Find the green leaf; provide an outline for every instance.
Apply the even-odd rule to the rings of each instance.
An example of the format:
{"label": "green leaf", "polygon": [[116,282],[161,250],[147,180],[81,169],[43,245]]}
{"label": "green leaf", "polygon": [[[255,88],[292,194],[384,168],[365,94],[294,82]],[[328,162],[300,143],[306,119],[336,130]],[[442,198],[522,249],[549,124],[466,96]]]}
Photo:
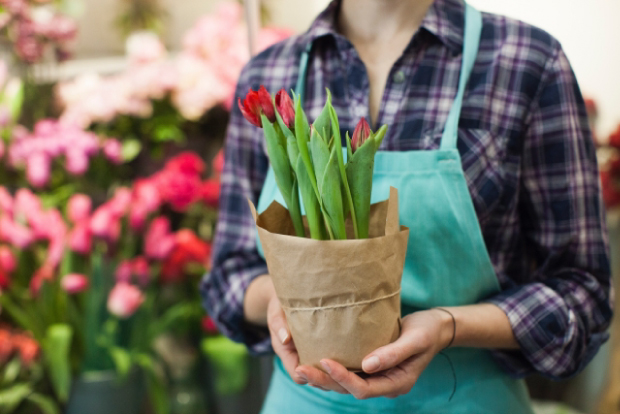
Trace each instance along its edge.
{"label": "green leaf", "polygon": [[0,391],[0,412],[8,414],[12,413],[28,396],[32,392],[32,388],[30,384],[26,383],[20,383],[13,386],[9,388]]}
{"label": "green leaf", "polygon": [[311,183],[318,199],[320,200],[320,197],[317,182],[308,147],[309,135],[309,130],[310,130],[306,116],[302,109],[300,100],[294,95],[296,104],[295,115],[295,135],[297,140],[299,152],[307,171]]}
{"label": "green leaf", "polygon": [[376,152],[379,148],[385,136],[388,129],[387,125],[384,125],[374,134],[373,139],[375,143],[375,150]]}
{"label": "green leaf", "polygon": [[371,140],[367,140],[352,156],[347,162],[346,171],[353,202],[357,215],[358,222],[359,238],[367,238],[369,230],[369,217],[372,187],[372,182],[374,165],[375,149],[375,141]]}
{"label": "green leaf", "polygon": [[326,167],[329,161],[330,156],[330,152],[326,142],[317,135],[319,134],[314,131],[309,146],[312,156],[313,167],[315,172],[319,194],[322,194],[322,188]]}
{"label": "green leaf", "polygon": [[170,402],[168,396],[168,391],[161,377],[158,373],[151,357],[145,354],[138,354],[136,357],[136,363],[141,366],[146,374],[147,381],[148,393],[153,408],[156,414],[169,414],[170,410]]}
{"label": "green leaf", "polygon": [[21,366],[21,361],[19,357],[14,357],[10,362],[5,365],[4,369],[4,373],[2,381],[2,385],[9,385],[15,382],[20,373],[22,365]]}
{"label": "green leaf", "polygon": [[343,201],[341,189],[341,183],[338,165],[338,161],[337,152],[342,152],[342,150],[336,146],[334,146],[328,162],[325,168],[325,172],[322,179],[321,192],[321,199],[325,210],[328,216],[328,220],[335,239],[342,240],[347,239],[346,232],[343,205]]}
{"label": "green leaf", "polygon": [[326,240],[326,234],[325,227],[320,205],[317,199],[301,157],[298,157],[297,166],[299,185],[299,189],[302,197],[302,201],[304,205],[311,238],[318,240]]}
{"label": "green leaf", "polygon": [[29,315],[12,301],[9,296],[9,295],[5,294],[0,296],[0,304],[4,311],[8,313],[11,317],[22,329],[33,332],[36,338],[40,338],[44,335],[37,320]]}
{"label": "green leaf", "polygon": [[38,407],[43,414],[60,414],[60,409],[54,400],[51,398],[42,394],[36,393],[28,395],[27,400]]}
{"label": "green leaf", "polygon": [[73,332],[70,326],[62,324],[51,325],[47,330],[46,336],[42,344],[43,349],[53,387],[60,401],[66,402],[68,398],[71,384],[71,370],[69,357]]}
{"label": "green leaf", "polygon": [[248,355],[247,349],[244,345],[236,343],[223,336],[206,338],[202,342],[202,349],[209,359],[211,365],[214,369],[215,376],[214,381],[217,393],[221,395],[227,395],[236,394],[242,391],[246,386],[249,378]]}
{"label": "green leaf", "polygon": [[110,347],[110,354],[115,364],[118,375],[122,379],[126,378],[129,373],[132,363],[132,359],[130,353],[126,350],[122,348],[118,347]]}
{"label": "green leaf", "polygon": [[321,113],[317,118],[313,124],[314,129],[320,133],[323,138],[327,141],[331,140],[332,135],[332,131],[330,117],[331,95],[329,89],[326,89],[327,94],[327,98],[326,103]]}
{"label": "green leaf", "polygon": [[138,156],[142,149],[142,145],[140,141],[136,139],[127,139],[122,142],[121,152],[122,158],[124,162],[129,162],[133,160]]}
{"label": "green leaf", "polygon": [[350,139],[348,131],[347,130],[345,137],[347,148],[347,163],[350,159],[351,160],[353,154],[352,150],[351,139]]}
{"label": "green leaf", "polygon": [[281,192],[286,203],[295,228],[296,235],[303,238],[305,235],[299,204],[297,187],[286,150],[282,145],[279,134],[263,113],[262,118],[263,128],[270,162],[273,169],[276,182]]}
{"label": "green leaf", "polygon": [[334,142],[335,140],[334,148],[337,148],[336,155],[337,153],[338,167],[342,182],[342,186],[347,199],[345,202],[348,203],[348,211],[350,212],[354,231],[354,235],[356,239],[360,238],[355,207],[348,182],[343,158],[342,149],[340,129],[337,114],[331,103],[329,109],[333,132],[334,132]]}

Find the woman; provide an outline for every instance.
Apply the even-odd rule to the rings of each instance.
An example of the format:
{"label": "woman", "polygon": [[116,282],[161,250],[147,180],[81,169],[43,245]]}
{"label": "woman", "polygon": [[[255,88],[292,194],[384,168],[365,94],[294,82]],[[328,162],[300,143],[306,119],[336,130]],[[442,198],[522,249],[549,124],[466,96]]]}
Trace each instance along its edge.
{"label": "woman", "polygon": [[268,164],[261,131],[244,121],[237,107],[233,111],[226,144],[220,215],[215,245],[213,269],[201,284],[206,307],[226,335],[246,344],[255,354],[274,350],[278,358],[263,413],[363,413],[381,410],[397,413],[531,413],[528,394],[520,378],[535,371],[552,378],[566,378],[583,369],[606,339],[611,314],[610,273],[595,154],[582,98],[570,66],[558,42],[543,31],[514,20],[478,12],[460,0],[344,0],[332,2],[305,33],[274,46],[253,59],[240,76],[237,97],[264,84],[269,91],[297,89],[310,120],[317,117],[325,100],[325,88],[330,88],[343,130],[352,130],[359,119],[368,116],[374,126],[389,125],[374,171],[373,199],[391,184],[399,189],[401,224],[412,225],[402,287],[403,315],[401,337],[395,342],[373,352],[363,360],[364,376],[349,372],[335,361],[322,360],[323,371],[298,364],[298,358],[264,261],[256,248],[255,227],[247,206],[247,197],[264,209],[276,196],[272,177],[266,180]]}

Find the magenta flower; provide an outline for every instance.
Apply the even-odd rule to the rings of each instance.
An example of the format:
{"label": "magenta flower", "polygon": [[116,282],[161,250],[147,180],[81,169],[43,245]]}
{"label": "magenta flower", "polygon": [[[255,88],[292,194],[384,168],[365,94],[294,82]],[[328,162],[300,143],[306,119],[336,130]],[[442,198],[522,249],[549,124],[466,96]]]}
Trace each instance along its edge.
{"label": "magenta flower", "polygon": [[123,319],[125,319],[133,315],[144,301],[144,295],[138,288],[125,282],[118,282],[111,291],[108,297],[107,306],[108,310],[111,314]]}
{"label": "magenta flower", "polygon": [[76,294],[85,291],[89,285],[89,281],[87,277],[81,274],[66,274],[61,280],[61,286],[63,290],[70,294]]}
{"label": "magenta flower", "polygon": [[2,215],[0,218],[0,240],[4,241],[18,248],[23,249],[27,248],[34,240],[31,230],[20,224],[13,222],[7,215]]}
{"label": "magenta flower", "polygon": [[175,241],[174,235],[170,231],[170,223],[167,217],[161,216],[152,220],[152,221],[146,233],[144,241],[144,251],[147,257],[158,260],[163,260],[168,256],[174,247]]}
{"label": "magenta flower", "polygon": [[122,157],[122,148],[121,144],[118,140],[109,138],[105,140],[103,144],[103,152],[106,158],[115,164],[121,164],[123,160]]}
{"label": "magenta flower", "polygon": [[132,269],[132,273],[137,279],[139,284],[144,287],[147,286],[150,280],[150,271],[149,264],[147,260],[144,256],[137,256],[132,260],[131,265]]}
{"label": "magenta flower", "polygon": [[42,152],[34,152],[26,159],[26,175],[28,180],[33,187],[39,188],[45,186],[49,180],[51,172],[51,160],[49,156]]}
{"label": "magenta flower", "polygon": [[75,194],[68,200],[67,210],[67,214],[69,219],[72,223],[76,224],[89,219],[91,211],[92,206],[92,202],[90,198],[86,195],[82,194]]}
{"label": "magenta flower", "polygon": [[12,216],[13,212],[13,205],[14,203],[13,198],[6,188],[0,185],[0,212],[7,214]]}
{"label": "magenta flower", "polygon": [[82,254],[88,254],[91,252],[92,244],[92,237],[88,221],[83,222],[78,224],[70,231],[68,238],[69,248],[73,251]]}
{"label": "magenta flower", "polygon": [[79,148],[72,148],[67,150],[65,154],[66,160],[65,167],[68,172],[74,175],[82,175],[88,170],[89,164],[89,158],[83,149]]}
{"label": "magenta flower", "polygon": [[0,271],[4,271],[6,273],[11,274],[15,270],[17,265],[15,257],[11,250],[8,246],[0,246]]}

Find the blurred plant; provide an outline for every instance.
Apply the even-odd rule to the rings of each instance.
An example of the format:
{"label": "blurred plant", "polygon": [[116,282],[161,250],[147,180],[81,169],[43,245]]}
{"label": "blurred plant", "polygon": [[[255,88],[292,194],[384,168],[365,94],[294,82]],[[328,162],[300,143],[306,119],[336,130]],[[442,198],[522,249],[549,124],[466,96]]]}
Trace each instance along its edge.
{"label": "blurred plant", "polygon": [[62,61],[69,57],[69,44],[75,37],[77,33],[77,24],[73,19],[59,11],[53,0],[0,0],[0,39],[11,46],[14,54],[18,61],[28,64],[36,63],[43,58],[47,49],[52,48],[55,58]]}
{"label": "blurred plant", "polygon": [[162,33],[164,20],[167,16],[167,13],[158,0],[121,0],[121,11],[116,22],[123,36],[127,36],[136,31],[151,31],[157,33]]}
{"label": "blurred plant", "polygon": [[40,348],[39,344],[30,336],[26,333],[11,329],[7,326],[0,325],[0,412],[7,414],[19,412],[30,412],[34,409],[38,409],[42,412],[53,414],[59,413],[59,408],[55,401],[44,394],[45,388]]}

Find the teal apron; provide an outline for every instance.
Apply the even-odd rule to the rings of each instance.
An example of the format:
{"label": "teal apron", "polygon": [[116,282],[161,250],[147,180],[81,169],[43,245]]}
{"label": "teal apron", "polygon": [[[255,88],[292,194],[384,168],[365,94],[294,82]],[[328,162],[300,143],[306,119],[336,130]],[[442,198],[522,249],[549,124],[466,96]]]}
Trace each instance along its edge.
{"label": "teal apron", "polygon": [[[399,189],[400,224],[410,228],[407,254],[402,281],[402,302],[403,314],[439,306],[456,306],[474,304],[498,292],[500,288],[488,254],[464,175],[458,150],[456,146],[458,125],[465,88],[477,54],[482,24],[481,13],[466,5],[463,59],[458,91],[446,125],[439,150],[394,152],[380,151],[376,154],[372,194],[372,203],[388,199],[390,185]],[[510,378],[494,361],[487,350],[469,348],[453,348],[434,358],[408,394],[392,399],[384,397],[359,401],[355,397],[294,384],[277,357],[275,361],[275,368],[262,414],[385,413],[445,414],[450,413],[485,414],[533,414],[524,381]],[[285,205],[270,168],[258,204],[258,212],[264,211],[274,199]],[[303,92],[307,61],[307,54],[301,60],[297,94]],[[447,358],[442,356],[448,356],[454,367],[454,374]]]}

